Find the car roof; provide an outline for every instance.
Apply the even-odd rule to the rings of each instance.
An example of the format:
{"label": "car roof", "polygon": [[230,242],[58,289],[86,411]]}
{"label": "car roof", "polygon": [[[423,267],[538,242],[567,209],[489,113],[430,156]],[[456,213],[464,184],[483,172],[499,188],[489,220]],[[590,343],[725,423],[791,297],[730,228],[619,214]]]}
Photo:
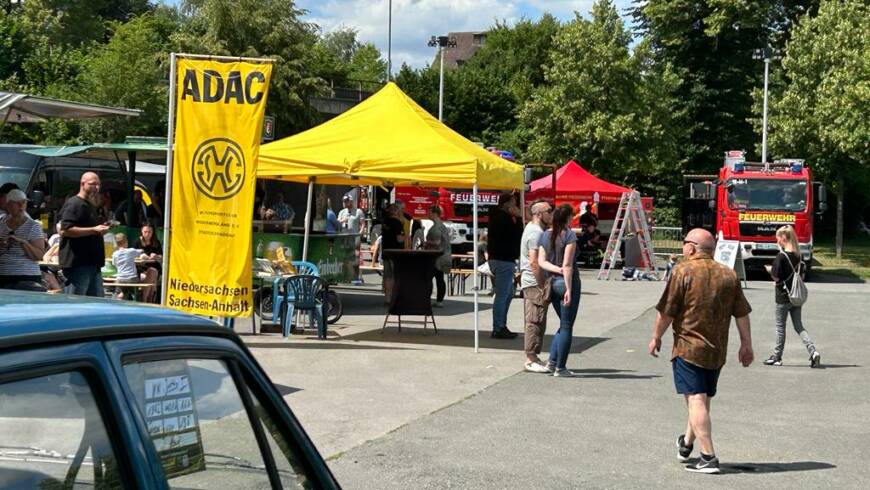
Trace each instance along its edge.
{"label": "car roof", "polygon": [[0,345],[5,346],[28,344],[37,344],[120,336],[164,334],[203,334],[225,336],[233,336],[232,332],[207,319],[160,307],[116,300],[58,294],[36,293],[7,290],[0,290]]}

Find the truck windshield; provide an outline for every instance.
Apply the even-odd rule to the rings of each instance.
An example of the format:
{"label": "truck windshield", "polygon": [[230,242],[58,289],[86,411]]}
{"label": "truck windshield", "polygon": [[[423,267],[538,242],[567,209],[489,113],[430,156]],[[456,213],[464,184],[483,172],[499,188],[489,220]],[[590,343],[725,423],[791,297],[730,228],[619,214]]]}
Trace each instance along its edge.
{"label": "truck windshield", "polygon": [[4,167],[0,166],[0,185],[11,182],[16,184],[21,189],[26,190],[28,186],[32,171],[30,168],[24,168]]}
{"label": "truck windshield", "polygon": [[805,209],[807,204],[807,182],[800,180],[747,179],[729,179],[726,183],[726,190],[729,208],[739,210],[766,210],[801,211]]}

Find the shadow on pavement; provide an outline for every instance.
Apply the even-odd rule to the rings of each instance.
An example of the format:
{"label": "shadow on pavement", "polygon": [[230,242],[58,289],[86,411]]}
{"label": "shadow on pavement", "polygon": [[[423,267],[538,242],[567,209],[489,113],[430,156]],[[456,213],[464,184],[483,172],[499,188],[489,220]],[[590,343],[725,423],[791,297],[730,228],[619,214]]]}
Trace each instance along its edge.
{"label": "shadow on pavement", "polygon": [[[392,319],[385,330],[377,329],[344,336],[342,340],[412,344],[457,347],[473,347],[474,343],[473,331],[439,328],[436,335],[430,323],[426,331],[422,327],[422,320],[407,321],[403,317],[401,333],[397,330],[396,323]],[[522,334],[513,339],[495,339],[490,337],[490,330],[480,330],[480,348],[512,350],[522,353],[524,346]],[[580,337],[574,336],[572,343],[571,353],[579,353],[609,339],[601,337]],[[548,351],[553,335],[545,335],[543,352]]]}
{"label": "shadow on pavement", "polygon": [[607,369],[574,369],[570,371],[576,376],[574,377],[592,379],[590,378],[603,379],[626,380],[638,379],[636,380],[646,380],[663,377],[661,375],[653,374],[631,374],[637,372],[633,370]]}
{"label": "shadow on pavement", "polygon": [[735,463],[721,464],[722,474],[747,474],[752,473],[763,474],[784,472],[832,469],[836,468],[836,465],[820,462],[806,461],[804,462],[778,463]]}
{"label": "shadow on pavement", "polygon": [[[364,290],[340,289],[339,293],[343,309],[343,315],[378,316],[382,319],[386,313],[386,306],[383,302],[383,295]],[[436,317],[456,315],[473,312],[474,308],[473,297],[469,296],[446,296],[443,308],[433,308]],[[485,296],[481,295],[481,300],[479,304],[479,311],[486,311],[492,308],[491,302],[482,301]],[[516,298],[513,300],[521,303],[521,299]],[[462,302],[456,299],[463,298]]]}
{"label": "shadow on pavement", "polygon": [[416,348],[373,345],[369,345],[350,343],[338,343],[343,339],[333,337],[324,341],[318,341],[316,336],[309,337],[313,342],[245,342],[245,345],[249,348],[276,349],[290,349],[294,350],[303,349],[346,350],[420,350]]}
{"label": "shadow on pavement", "polygon": [[829,364],[820,364],[816,369],[827,369],[850,368],[855,368],[862,367],[859,365],[855,365]]}
{"label": "shadow on pavement", "polygon": [[808,282],[815,283],[865,283],[866,280],[857,275],[852,271],[848,269],[826,269],[824,270],[813,270],[809,273],[810,275]]}
{"label": "shadow on pavement", "polygon": [[274,384],[274,385],[282,396],[286,396],[296,392],[303,391],[299,388],[297,388],[279,384]]}

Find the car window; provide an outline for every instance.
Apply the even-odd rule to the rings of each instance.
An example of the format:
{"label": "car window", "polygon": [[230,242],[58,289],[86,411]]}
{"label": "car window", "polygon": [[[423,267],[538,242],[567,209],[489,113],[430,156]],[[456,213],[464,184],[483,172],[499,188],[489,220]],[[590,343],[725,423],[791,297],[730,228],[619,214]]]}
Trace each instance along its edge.
{"label": "car window", "polygon": [[9,489],[53,488],[122,488],[116,459],[90,386],[84,375],[79,372],[67,372],[0,384],[0,488]]}
{"label": "car window", "polygon": [[[128,363],[124,367],[128,382],[135,396],[156,451],[160,457],[170,488],[201,489],[271,488],[268,471],[238,388],[223,361],[207,359],[178,359]],[[285,462],[283,468],[279,450],[273,450],[278,460],[279,475],[288,471],[289,465]],[[284,474],[281,479],[292,483],[297,480]],[[300,488],[294,484],[287,488]]]}
{"label": "car window", "polygon": [[274,458],[280,479],[284,488],[293,489],[304,489],[315,488],[315,483],[310,481],[299,457],[293,452],[291,444],[284,438],[275,422],[267,413],[254,394],[248,390],[257,417],[266,436],[272,454]]}

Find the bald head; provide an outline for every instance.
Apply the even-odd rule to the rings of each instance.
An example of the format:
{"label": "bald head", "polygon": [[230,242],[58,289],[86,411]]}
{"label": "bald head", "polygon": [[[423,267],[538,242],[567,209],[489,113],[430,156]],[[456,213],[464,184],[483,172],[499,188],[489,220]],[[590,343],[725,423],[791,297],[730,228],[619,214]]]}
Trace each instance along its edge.
{"label": "bald head", "polygon": [[694,243],[697,251],[712,254],[716,247],[716,242],[714,236],[707,230],[699,228],[696,228],[689,231],[685,240]]}
{"label": "bald head", "polygon": [[533,204],[530,209],[532,216],[532,221],[539,224],[549,225],[550,221],[550,214],[547,212],[550,211],[551,207],[549,203],[545,201],[541,201]]}
{"label": "bald head", "polygon": [[95,205],[97,202],[100,190],[100,178],[95,172],[85,172],[82,176],[80,182],[80,188],[79,197],[90,201]]}

